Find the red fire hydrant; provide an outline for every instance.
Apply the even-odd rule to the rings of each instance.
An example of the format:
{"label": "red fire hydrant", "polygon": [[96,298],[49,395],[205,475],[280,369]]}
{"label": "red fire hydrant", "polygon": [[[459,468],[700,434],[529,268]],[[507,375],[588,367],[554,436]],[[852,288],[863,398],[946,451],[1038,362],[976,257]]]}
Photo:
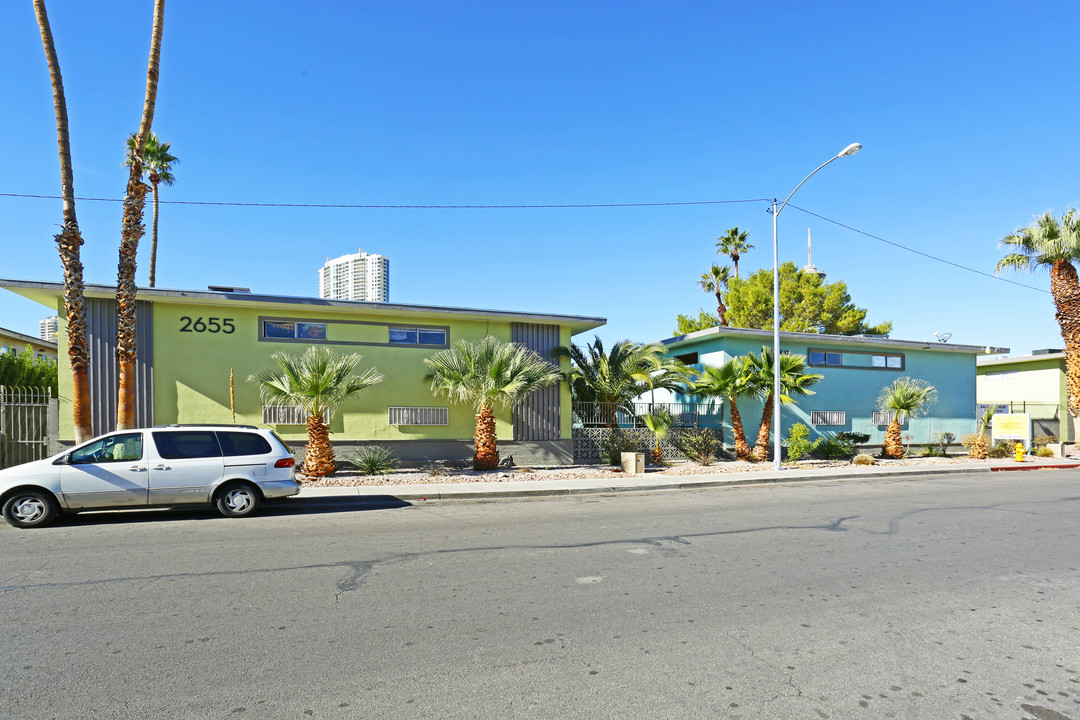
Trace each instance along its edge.
{"label": "red fire hydrant", "polygon": [[1015,447],[1015,462],[1024,462],[1025,454],[1025,450],[1023,444],[1018,441]]}

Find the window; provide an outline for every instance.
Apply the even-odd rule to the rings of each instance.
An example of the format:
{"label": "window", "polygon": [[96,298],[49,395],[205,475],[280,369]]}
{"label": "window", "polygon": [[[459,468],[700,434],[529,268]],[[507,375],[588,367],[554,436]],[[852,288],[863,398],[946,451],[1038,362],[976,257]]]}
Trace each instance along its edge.
{"label": "window", "polygon": [[808,353],[808,361],[811,366],[841,367],[894,370],[903,370],[905,366],[903,354],[895,353],[877,353],[858,351],[844,351],[818,350],[810,349]]}
{"label": "window", "polygon": [[392,327],[389,330],[389,342],[392,344],[425,345],[445,346],[447,338],[447,329]]}
{"label": "window", "polygon": [[692,352],[674,356],[674,359],[681,362],[686,365],[690,365],[697,364],[699,361],[698,352]]}
{"label": "window", "polygon": [[159,454],[164,459],[175,459],[221,457],[222,453],[215,435],[214,431],[173,431],[169,432],[152,432],[153,438]]}
{"label": "window", "polygon": [[110,462],[128,462],[141,460],[143,453],[143,445],[142,432],[110,436],[75,450],[70,455],[70,464],[80,464]]}
{"label": "window", "polygon": [[263,337],[273,339],[291,339],[326,340],[326,323],[313,323],[297,321],[263,321]]}
{"label": "window", "polygon": [[811,411],[810,415],[811,423],[816,426],[842,426],[846,424],[846,411]]}
{"label": "window", "polygon": [[271,448],[268,442],[261,436],[255,433],[237,432],[217,432],[217,436],[223,455],[227,457],[250,455],[263,455],[271,452]]}
{"label": "window", "polygon": [[431,426],[440,425],[448,425],[448,408],[444,407],[388,407],[388,424],[394,426],[417,425]]}

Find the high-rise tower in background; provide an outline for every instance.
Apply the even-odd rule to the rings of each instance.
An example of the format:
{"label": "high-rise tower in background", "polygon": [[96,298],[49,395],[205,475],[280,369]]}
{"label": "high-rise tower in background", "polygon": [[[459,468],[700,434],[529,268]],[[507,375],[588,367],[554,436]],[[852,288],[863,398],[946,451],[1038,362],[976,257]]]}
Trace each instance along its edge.
{"label": "high-rise tower in background", "polygon": [[50,342],[56,342],[58,330],[58,316],[53,316],[43,319],[39,323],[39,335],[40,339]]}
{"label": "high-rise tower in background", "polygon": [[357,254],[351,254],[332,259],[328,259],[319,272],[319,297],[333,299],[384,302],[389,300],[389,260],[384,256],[365,252],[361,249]]}

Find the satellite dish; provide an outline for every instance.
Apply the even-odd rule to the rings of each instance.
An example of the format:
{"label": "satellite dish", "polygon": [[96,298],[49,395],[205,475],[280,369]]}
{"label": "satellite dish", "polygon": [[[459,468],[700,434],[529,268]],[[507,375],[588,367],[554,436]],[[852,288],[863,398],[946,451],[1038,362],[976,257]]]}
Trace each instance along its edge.
{"label": "satellite dish", "polygon": [[933,332],[934,336],[937,337],[939,342],[945,343],[954,335],[950,332],[938,333],[940,332]]}

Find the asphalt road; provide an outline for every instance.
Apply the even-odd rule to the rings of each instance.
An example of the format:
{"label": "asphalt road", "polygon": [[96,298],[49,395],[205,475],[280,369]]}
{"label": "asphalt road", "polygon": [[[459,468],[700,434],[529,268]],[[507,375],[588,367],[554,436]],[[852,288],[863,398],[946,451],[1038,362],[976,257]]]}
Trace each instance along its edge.
{"label": "asphalt road", "polygon": [[251,519],[227,520],[205,510],[83,514],[54,527],[30,531],[0,527],[0,718],[811,718],[884,718],[1080,720],[1080,472],[1038,471],[506,501],[364,505],[289,501]]}

